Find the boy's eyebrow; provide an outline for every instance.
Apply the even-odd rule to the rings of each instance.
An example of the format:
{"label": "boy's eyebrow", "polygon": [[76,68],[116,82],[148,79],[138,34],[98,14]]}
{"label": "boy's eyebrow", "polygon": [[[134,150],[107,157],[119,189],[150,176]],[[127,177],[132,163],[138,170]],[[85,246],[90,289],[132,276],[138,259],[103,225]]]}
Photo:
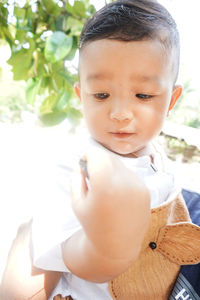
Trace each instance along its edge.
{"label": "boy's eyebrow", "polygon": [[92,73],[88,75],[87,78],[88,81],[95,80],[111,79],[112,77],[112,75],[108,73],[107,74],[103,73]]}
{"label": "boy's eyebrow", "polygon": [[[133,74],[135,75],[130,76],[130,80],[135,80],[139,82],[150,82],[154,83],[159,84],[159,77],[155,76],[141,75],[137,75]],[[113,77],[111,73],[92,73],[88,75],[87,78],[88,81],[97,80],[109,80]]]}
{"label": "boy's eyebrow", "polygon": [[152,82],[159,83],[159,78],[158,76],[154,76],[140,75],[134,75],[129,78],[132,80],[136,80],[142,82]]}

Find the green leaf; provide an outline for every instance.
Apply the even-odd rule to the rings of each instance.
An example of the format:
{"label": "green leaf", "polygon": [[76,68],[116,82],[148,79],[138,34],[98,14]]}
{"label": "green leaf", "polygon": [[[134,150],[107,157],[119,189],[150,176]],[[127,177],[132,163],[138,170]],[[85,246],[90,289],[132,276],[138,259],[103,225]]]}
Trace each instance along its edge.
{"label": "green leaf", "polygon": [[37,75],[38,76],[43,76],[45,74],[46,76],[47,72],[45,68],[45,65],[46,61],[44,55],[44,53],[38,50],[36,51],[35,52],[35,60],[34,64],[35,68],[35,72]]}
{"label": "green leaf", "polygon": [[26,90],[26,98],[28,103],[32,105],[34,104],[36,96],[37,95],[40,88],[41,82],[41,80],[36,79],[32,78],[28,80]]}
{"label": "green leaf", "polygon": [[65,60],[71,60],[73,59],[75,55],[78,50],[78,37],[77,37],[73,35],[73,44],[70,52],[69,53],[65,58]]}
{"label": "green leaf", "polygon": [[74,8],[71,4],[70,6],[70,4],[67,0],[66,7],[66,9],[68,13],[74,14],[75,13]]}
{"label": "green leaf", "polygon": [[26,9],[20,8],[15,6],[14,11],[14,15],[18,18],[24,19],[26,11],[24,10]]}
{"label": "green leaf", "polygon": [[90,4],[90,0],[82,0],[84,3],[87,8]]}
{"label": "green leaf", "polygon": [[63,29],[65,22],[65,16],[61,15],[60,16],[59,15],[55,21],[55,27],[56,31],[63,31],[64,27]]}
{"label": "green leaf", "polygon": [[7,22],[8,12],[8,8],[4,7],[4,4],[2,3],[0,3],[0,25],[3,26],[7,27]]}
{"label": "green leaf", "polygon": [[67,113],[67,118],[73,125],[77,125],[82,117],[82,112],[81,114],[80,110],[78,110],[72,107]]}
{"label": "green leaf", "polygon": [[27,17],[28,19],[32,19],[34,16],[34,14],[31,7],[28,7],[27,12]]}
{"label": "green leaf", "polygon": [[29,77],[29,72],[33,61],[32,52],[28,50],[26,50],[22,48],[20,51],[14,52],[12,53],[11,57],[8,61],[7,60],[8,64],[12,65],[13,68],[12,69],[14,76],[14,80],[27,80]]}
{"label": "green leaf", "polygon": [[52,94],[45,99],[42,103],[41,108],[40,106],[40,111],[41,115],[46,114],[52,113],[53,109],[53,108],[55,105],[56,100],[57,96],[57,95],[58,94],[54,93]]}
{"label": "green leaf", "polygon": [[58,71],[63,70],[64,62],[63,61],[59,61],[55,63],[52,65],[52,72],[55,73],[60,72]]}
{"label": "green leaf", "polygon": [[75,56],[77,51],[77,47],[72,47],[71,51],[70,52],[66,57],[65,59],[68,60],[73,60],[73,59]]}
{"label": "green leaf", "polygon": [[78,81],[78,76],[77,74],[73,75],[66,71],[64,72],[59,72],[58,75],[65,79],[72,87],[75,83],[76,82]]}
{"label": "green leaf", "polygon": [[91,15],[93,15],[96,11],[96,10],[95,6],[91,4],[90,6],[89,4],[88,11],[90,14]]}
{"label": "green leaf", "polygon": [[69,101],[71,96],[71,91],[69,89],[67,90],[64,89],[60,92],[55,105],[54,107],[54,111],[63,111],[67,109],[69,105]]}
{"label": "green leaf", "polygon": [[58,14],[61,12],[62,8],[58,6],[58,2],[60,1],[57,0],[42,0],[43,8],[45,8],[45,10],[46,10],[48,14],[52,14],[54,16],[60,15]]}
{"label": "green leaf", "polygon": [[67,115],[67,113],[63,112],[51,112],[53,113],[44,114],[40,116],[39,115],[39,119],[43,122],[42,123],[47,126],[52,126],[57,125],[66,119]]}
{"label": "green leaf", "polygon": [[60,61],[55,63],[51,66],[51,74],[50,72],[51,80],[52,84],[51,85],[53,89],[58,90],[58,92],[62,89],[64,85],[64,81],[62,77],[59,74],[60,71],[63,70],[64,66],[64,61]]}
{"label": "green leaf", "polygon": [[4,35],[6,41],[7,41],[11,48],[12,48],[12,46],[14,43],[14,39],[11,34],[9,28],[10,27],[4,27],[3,29],[2,27],[2,32]]}
{"label": "green leaf", "polygon": [[16,32],[16,34],[15,39],[19,41],[21,44],[23,42],[26,36],[26,32],[24,30],[18,29]]}
{"label": "green leaf", "polygon": [[26,42],[30,43],[29,44],[29,51],[33,52],[36,48],[36,44],[34,40],[35,39],[29,38],[27,38]]}
{"label": "green leaf", "polygon": [[83,27],[83,23],[76,19],[70,16],[67,18],[66,29],[66,30],[70,29],[72,35],[79,36],[81,32]]}
{"label": "green leaf", "polygon": [[53,72],[51,78],[51,89],[55,90],[57,93],[62,89],[64,85],[64,81],[63,80],[58,74]]}
{"label": "green leaf", "polygon": [[67,55],[70,51],[72,47],[73,42],[73,38],[70,36],[66,36],[63,32],[57,31],[51,35],[47,41],[45,48],[45,57],[49,62],[54,63],[62,59],[67,56]]}
{"label": "green leaf", "polygon": [[74,7],[73,5],[75,13],[75,14],[81,17],[84,17],[85,15],[86,9],[84,3],[81,1],[76,0],[74,3]]}
{"label": "green leaf", "polygon": [[48,88],[51,82],[51,77],[49,76],[45,76],[41,77],[41,88],[43,89]]}

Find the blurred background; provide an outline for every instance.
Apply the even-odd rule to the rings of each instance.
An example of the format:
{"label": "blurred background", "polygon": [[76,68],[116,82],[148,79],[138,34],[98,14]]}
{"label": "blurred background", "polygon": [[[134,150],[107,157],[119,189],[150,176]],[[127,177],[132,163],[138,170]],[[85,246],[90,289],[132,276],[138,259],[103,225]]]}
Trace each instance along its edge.
{"label": "blurred background", "polygon": [[[29,219],[32,213],[33,204],[36,199],[27,199],[27,194],[31,194],[31,186],[33,178],[30,171],[38,163],[45,153],[49,153],[49,160],[53,160],[57,153],[56,146],[70,134],[74,132],[79,132],[79,126],[82,121],[82,116],[79,103],[74,94],[73,86],[77,79],[77,73],[78,55],[77,50],[81,29],[86,20],[91,16],[108,1],[96,0],[0,0],[0,138],[1,142],[0,153],[0,179],[1,183],[0,212],[0,234],[2,242],[0,249],[0,279],[6,259],[7,251],[18,226],[21,222]],[[164,147],[169,158],[174,164],[174,169],[181,184],[184,188],[200,192],[200,86],[199,81],[200,59],[200,41],[199,36],[200,20],[199,16],[200,6],[199,0],[159,0],[169,10],[176,21],[180,32],[181,44],[181,61],[178,81],[183,87],[183,93],[181,98],[167,120],[158,141]]]}

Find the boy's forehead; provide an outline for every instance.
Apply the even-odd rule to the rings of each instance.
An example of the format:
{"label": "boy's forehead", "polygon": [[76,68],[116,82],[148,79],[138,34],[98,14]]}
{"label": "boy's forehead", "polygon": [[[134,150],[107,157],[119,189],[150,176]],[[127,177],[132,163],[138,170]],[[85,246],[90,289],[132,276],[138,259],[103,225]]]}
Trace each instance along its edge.
{"label": "boy's forehead", "polygon": [[[113,60],[118,60],[119,56],[124,57],[128,55],[131,59],[131,56],[144,54],[146,56],[148,51],[153,49],[153,51],[163,55],[163,59],[166,58],[166,52],[160,41],[156,40],[152,40],[148,39],[149,40],[129,41],[123,41],[112,39],[101,39],[99,40],[91,41],[84,45],[84,47],[80,50],[79,57],[79,66],[83,62],[87,61],[91,61],[92,59],[103,58],[105,59],[107,56],[110,60],[110,54]],[[104,61],[100,61],[101,64]]]}
{"label": "boy's forehead", "polygon": [[156,40],[152,40],[130,41],[129,42],[107,39],[103,39],[101,40],[96,40],[88,43],[84,45],[83,49],[81,49],[79,57],[79,76],[82,75],[89,81],[98,81],[106,79],[111,80],[113,75],[112,72],[113,69],[118,69],[116,65],[124,67],[122,69],[129,68],[132,64],[133,71],[132,77],[134,77],[137,72],[133,72],[143,64],[143,60],[150,63],[151,69],[148,74],[143,72],[138,72],[137,76],[138,81],[148,82],[149,81],[156,81],[156,69],[153,64],[153,61],[157,62],[159,57],[161,67],[165,66],[167,69],[169,66],[169,58],[160,42]]}

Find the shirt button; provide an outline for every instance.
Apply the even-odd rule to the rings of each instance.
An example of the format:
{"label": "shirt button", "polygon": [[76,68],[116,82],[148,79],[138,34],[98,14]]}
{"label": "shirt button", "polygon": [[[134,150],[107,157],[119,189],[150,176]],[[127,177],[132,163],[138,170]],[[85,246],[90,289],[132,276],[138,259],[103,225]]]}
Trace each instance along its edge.
{"label": "shirt button", "polygon": [[157,244],[154,242],[150,242],[149,245],[152,250],[155,250],[157,248]]}

